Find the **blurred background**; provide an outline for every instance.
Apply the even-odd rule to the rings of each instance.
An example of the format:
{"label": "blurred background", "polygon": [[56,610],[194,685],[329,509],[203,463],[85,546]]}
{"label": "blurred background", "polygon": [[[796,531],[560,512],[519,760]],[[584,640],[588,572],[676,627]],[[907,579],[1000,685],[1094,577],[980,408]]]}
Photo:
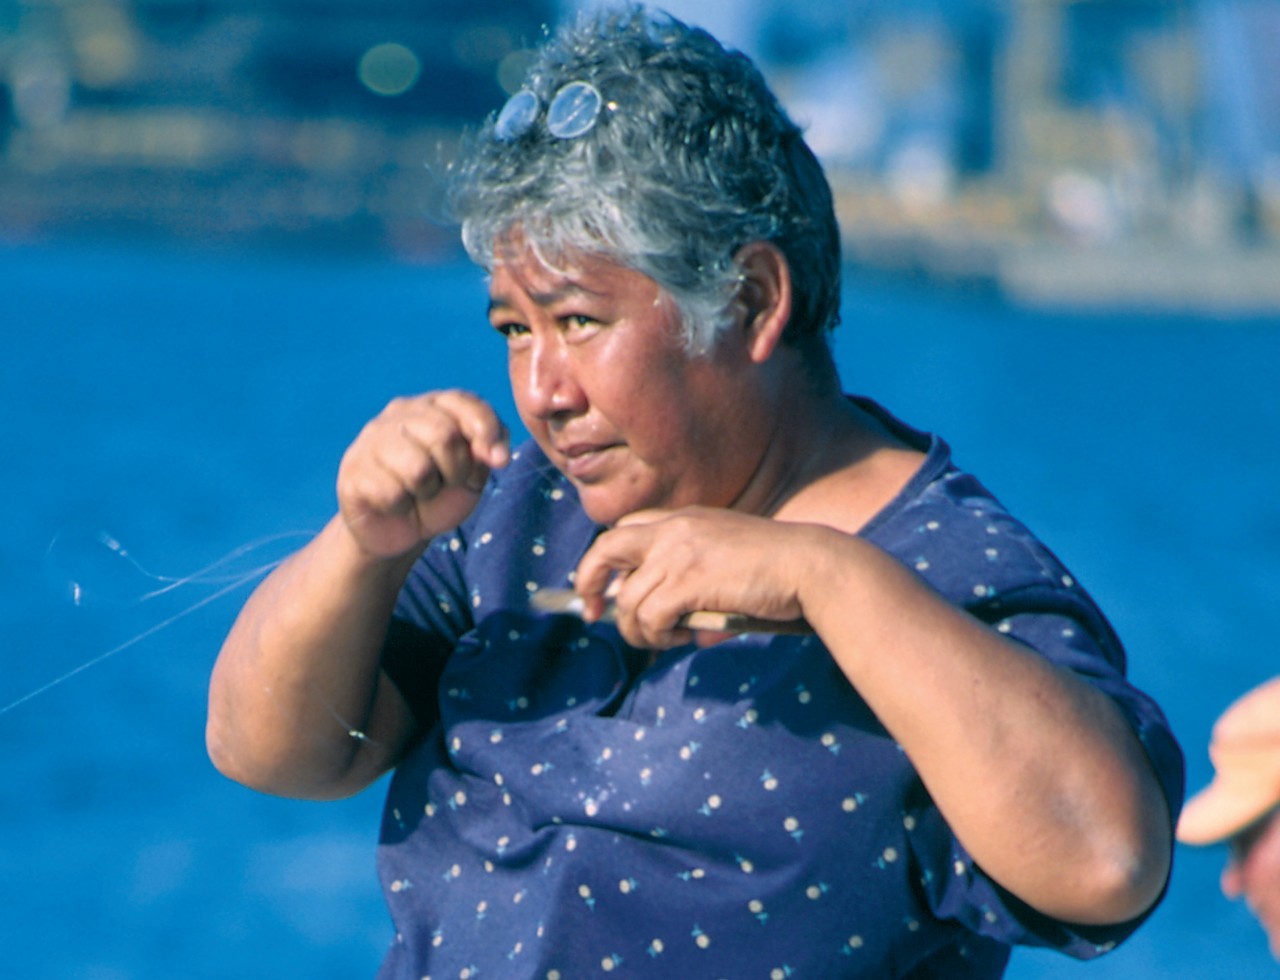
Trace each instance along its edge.
{"label": "blurred background", "polygon": [[[1136,302],[1195,308],[1257,308],[1280,303],[1274,257],[1280,230],[1280,90],[1272,56],[1279,14],[1269,0],[904,0],[890,4],[844,0],[718,4],[705,1],[670,5],[757,58],[831,170],[853,262],[988,287],[1031,301]],[[453,233],[422,221],[430,193],[422,165],[518,86],[529,46],[567,10],[558,0],[374,0],[6,0],[0,9],[0,223],[11,242],[84,231],[163,233],[196,242],[305,240],[414,258],[435,258],[455,248]]]}
{"label": "blurred background", "polygon": [[[381,787],[339,805],[262,798],[213,774],[203,753],[204,686],[219,643],[253,580],[329,517],[336,460],[362,423],[393,395],[453,384],[480,390],[513,421],[500,344],[484,326],[484,285],[439,209],[439,169],[462,133],[517,89],[531,46],[580,4],[553,0],[0,0],[0,453],[9,462],[0,527],[0,738],[7,778],[0,785],[0,873],[12,897],[0,929],[0,970],[17,977],[372,977],[390,934],[372,869]],[[1273,381],[1280,357],[1280,7],[1272,0],[736,0],[672,0],[665,8],[754,56],[828,168],[845,236],[846,294],[837,352],[846,384],[949,439],[958,456],[1070,564],[1126,637],[1134,679],[1162,702],[1185,746],[1191,790],[1211,776],[1204,745],[1213,719],[1238,693],[1280,671],[1280,507],[1275,498],[1280,421]],[[1278,972],[1248,911],[1217,894],[1222,851],[1180,849],[1168,901],[1125,947],[1088,967],[1035,951],[1016,954],[1010,977],[1254,977]]]}

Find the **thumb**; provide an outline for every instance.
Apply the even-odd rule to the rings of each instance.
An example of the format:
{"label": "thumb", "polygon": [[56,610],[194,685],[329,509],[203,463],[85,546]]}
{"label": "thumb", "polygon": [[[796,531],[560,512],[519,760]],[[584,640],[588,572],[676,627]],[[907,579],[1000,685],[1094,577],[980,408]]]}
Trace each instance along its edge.
{"label": "thumb", "polygon": [[667,509],[657,508],[649,508],[635,511],[624,516],[615,522],[615,527],[640,526],[657,522],[669,516],[671,511]]}

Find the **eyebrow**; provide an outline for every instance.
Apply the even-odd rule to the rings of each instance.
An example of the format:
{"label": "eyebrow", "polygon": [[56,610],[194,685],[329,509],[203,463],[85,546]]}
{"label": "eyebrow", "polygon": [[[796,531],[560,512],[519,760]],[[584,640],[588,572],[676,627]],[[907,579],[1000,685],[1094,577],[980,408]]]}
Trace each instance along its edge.
{"label": "eyebrow", "polygon": [[[569,282],[565,286],[543,292],[528,292],[529,297],[539,306],[548,306],[569,297],[578,296],[587,296],[594,297],[606,295],[605,293],[592,290],[577,283]],[[491,313],[499,309],[513,308],[515,304],[509,299],[502,295],[491,297],[487,307],[487,312]]]}

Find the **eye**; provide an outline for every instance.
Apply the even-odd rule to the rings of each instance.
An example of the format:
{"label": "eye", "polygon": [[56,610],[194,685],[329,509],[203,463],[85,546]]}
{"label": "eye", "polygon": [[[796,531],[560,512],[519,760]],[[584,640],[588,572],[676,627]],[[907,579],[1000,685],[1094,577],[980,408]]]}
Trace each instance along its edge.
{"label": "eye", "polygon": [[528,333],[529,329],[526,325],[516,322],[494,323],[493,325],[495,330],[508,339],[512,339]]}
{"label": "eye", "polygon": [[599,335],[606,328],[607,323],[599,318],[587,313],[572,313],[563,315],[558,318],[558,328],[567,341],[571,343],[580,343],[585,342]]}

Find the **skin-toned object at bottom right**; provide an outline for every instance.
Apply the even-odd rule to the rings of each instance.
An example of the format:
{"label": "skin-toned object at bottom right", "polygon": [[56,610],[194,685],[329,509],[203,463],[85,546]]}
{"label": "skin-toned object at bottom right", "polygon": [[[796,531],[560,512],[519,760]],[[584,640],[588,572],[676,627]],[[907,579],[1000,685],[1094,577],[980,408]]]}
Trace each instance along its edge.
{"label": "skin-toned object at bottom right", "polygon": [[1227,843],[1231,852],[1221,878],[1222,892],[1231,899],[1243,898],[1268,935],[1272,954],[1280,961],[1280,676],[1244,694],[1223,713],[1213,728],[1209,749],[1216,773],[1208,786],[1188,801],[1178,824],[1177,837],[1183,843],[1200,846]]}

